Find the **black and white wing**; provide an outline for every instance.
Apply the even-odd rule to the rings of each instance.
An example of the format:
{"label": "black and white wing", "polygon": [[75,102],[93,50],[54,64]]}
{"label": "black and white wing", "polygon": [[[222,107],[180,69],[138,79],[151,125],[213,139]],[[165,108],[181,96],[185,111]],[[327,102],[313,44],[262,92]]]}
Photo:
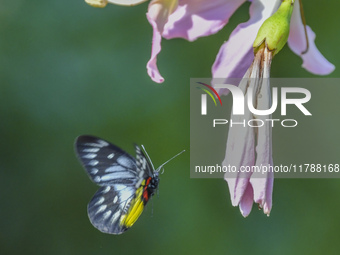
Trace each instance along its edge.
{"label": "black and white wing", "polygon": [[127,153],[118,147],[102,139],[92,136],[87,136],[79,136],[76,140],[75,147],[77,155],[87,172],[92,181],[101,186],[120,184],[134,185],[139,175],[135,159]]}
{"label": "black and white wing", "polygon": [[[136,163],[138,175],[139,179],[145,179],[149,177],[152,177],[154,173],[154,169],[151,162],[150,162],[144,153],[138,145],[135,145],[136,155]],[[137,187],[140,185],[136,185]]]}
{"label": "black and white wing", "polygon": [[124,224],[121,224],[121,218],[126,215],[133,199],[134,199],[136,190],[132,186],[128,186],[123,184],[117,184],[113,186],[108,186],[102,187],[97,191],[91,200],[88,205],[88,215],[92,225],[102,232],[106,233],[115,234],[120,234],[127,230]]}

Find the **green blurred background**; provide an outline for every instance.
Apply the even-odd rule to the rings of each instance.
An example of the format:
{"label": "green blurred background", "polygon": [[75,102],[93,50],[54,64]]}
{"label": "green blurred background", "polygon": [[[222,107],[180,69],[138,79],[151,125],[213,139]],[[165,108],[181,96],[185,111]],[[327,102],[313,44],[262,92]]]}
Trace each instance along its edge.
{"label": "green blurred background", "polygon": [[[152,31],[145,17],[147,3],[131,8],[110,5],[104,9],[95,9],[80,1],[46,1],[0,0],[0,130],[1,134],[0,153],[0,254],[189,254],[338,254],[340,247],[339,239],[340,179],[280,179],[275,181],[273,197],[274,201],[272,212],[269,218],[254,206],[251,215],[244,220],[238,209],[231,206],[227,185],[221,179],[189,179],[189,78],[194,77],[211,77],[210,69],[220,46],[237,24],[248,19],[249,2],[238,10],[224,29],[217,34],[191,43],[179,39],[162,42],[162,51],[158,59],[159,67],[166,80],[163,84],[154,84],[147,75],[145,67],[150,55]],[[88,178],[74,155],[73,141],[80,134],[93,134],[109,140],[133,154],[133,142],[145,145],[155,165],[159,165],[184,148],[187,152],[168,164],[161,178],[159,199],[155,197],[133,228],[119,237],[103,234],[90,225],[85,207],[97,188]],[[338,1],[304,1],[307,22],[317,35],[317,46],[327,59],[339,68],[340,64]],[[302,61],[286,47],[275,59],[272,68],[272,77],[316,77],[301,68]],[[320,154],[337,153],[339,136],[333,136],[339,125],[339,116],[335,116],[328,128],[316,128],[306,134]],[[289,161],[290,153],[289,146],[280,147],[281,141],[287,143],[287,137],[274,136],[274,162]],[[337,106],[340,89],[335,88],[332,105]],[[332,103],[326,95],[323,102],[316,102],[322,106]],[[329,77],[340,77],[337,68]],[[332,141],[331,147],[326,141]]]}

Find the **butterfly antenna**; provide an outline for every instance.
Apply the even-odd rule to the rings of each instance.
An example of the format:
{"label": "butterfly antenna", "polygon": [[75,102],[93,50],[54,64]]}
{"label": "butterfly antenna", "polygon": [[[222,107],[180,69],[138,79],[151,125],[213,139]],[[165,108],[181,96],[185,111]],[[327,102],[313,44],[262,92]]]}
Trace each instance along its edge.
{"label": "butterfly antenna", "polygon": [[150,162],[151,165],[153,170],[155,169],[150,157],[149,156],[144,146],[142,144],[141,146],[147,157],[149,162]]}
{"label": "butterfly antenna", "polygon": [[[164,163],[155,170],[157,172],[159,172],[162,167],[170,161],[184,152],[186,151],[184,150],[182,151],[171,158]],[[164,172],[164,168],[162,172],[161,174],[165,173]]]}

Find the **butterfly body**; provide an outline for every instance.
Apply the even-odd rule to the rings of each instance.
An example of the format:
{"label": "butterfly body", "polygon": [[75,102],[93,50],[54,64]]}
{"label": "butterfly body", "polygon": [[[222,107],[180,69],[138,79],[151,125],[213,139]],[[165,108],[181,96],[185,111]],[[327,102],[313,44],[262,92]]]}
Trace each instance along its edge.
{"label": "butterfly body", "polygon": [[135,145],[136,153],[136,159],[118,147],[102,139],[92,136],[81,136],[76,139],[75,147],[77,155],[84,167],[91,180],[101,187],[95,194],[88,205],[88,215],[91,222],[96,228],[105,233],[116,234],[121,234],[131,227],[139,217],[143,211],[145,206],[158,187],[159,181],[159,172],[155,170],[152,164],[138,145]]}

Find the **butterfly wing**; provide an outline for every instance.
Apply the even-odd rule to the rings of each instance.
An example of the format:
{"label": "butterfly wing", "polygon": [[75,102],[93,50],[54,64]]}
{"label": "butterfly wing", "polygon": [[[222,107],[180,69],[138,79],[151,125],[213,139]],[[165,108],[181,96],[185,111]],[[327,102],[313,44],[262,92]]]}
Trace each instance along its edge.
{"label": "butterfly wing", "polygon": [[85,168],[91,180],[101,186],[117,184],[123,184],[132,185],[136,182],[139,175],[135,159],[127,153],[118,147],[102,139],[92,136],[79,136],[77,139],[75,144],[77,156]]}
{"label": "butterfly wing", "polygon": [[[153,176],[154,175],[154,171],[153,167],[151,167],[150,163],[147,159],[146,155],[144,153],[138,145],[135,145],[136,155],[136,162],[137,170],[139,177],[139,181],[141,181]],[[137,184],[136,186],[138,187],[139,185]]]}
{"label": "butterfly wing", "polygon": [[103,187],[97,191],[88,205],[88,214],[91,222],[96,228],[105,233],[116,234],[120,234],[130,228],[139,217],[142,212],[147,201],[143,197],[146,181],[153,172],[148,161],[140,148],[136,144],[136,159],[116,146],[102,139],[92,136],[81,136],[77,138],[75,146],[77,155],[79,159],[84,166],[91,180]]}
{"label": "butterfly wing", "polygon": [[115,234],[120,234],[128,229],[123,220],[131,204],[131,202],[135,197],[135,191],[134,187],[129,186],[122,184],[116,184],[112,186],[105,186],[100,188],[95,194],[91,200],[88,205],[88,215],[91,222],[96,228],[102,232],[106,233]]}

